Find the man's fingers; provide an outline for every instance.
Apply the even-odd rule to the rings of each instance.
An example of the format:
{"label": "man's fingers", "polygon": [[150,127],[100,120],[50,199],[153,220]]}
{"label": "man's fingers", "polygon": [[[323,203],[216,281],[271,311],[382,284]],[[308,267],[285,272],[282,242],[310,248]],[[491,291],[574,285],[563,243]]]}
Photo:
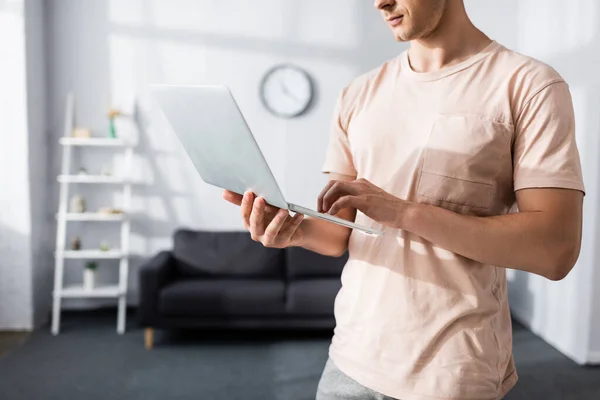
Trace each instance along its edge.
{"label": "man's fingers", "polygon": [[274,216],[278,211],[279,213],[280,208],[273,206],[265,202],[265,212],[269,215]]}
{"label": "man's fingers", "polygon": [[279,234],[281,239],[285,241],[290,240],[292,236],[304,219],[304,215],[298,213],[293,217],[288,219],[284,227],[280,230]]}
{"label": "man's fingers", "polygon": [[337,181],[333,180],[330,180],[326,185],[319,194],[317,202],[317,211],[320,212],[326,212],[326,211],[323,206],[323,199],[324,197],[330,189]]}
{"label": "man's fingers", "polygon": [[288,212],[288,216],[285,221],[280,231],[280,233],[283,233],[287,228],[292,221],[293,219],[293,217],[289,215],[289,213]]}
{"label": "man's fingers", "polygon": [[[231,203],[236,205],[241,206],[241,205],[243,201],[243,195],[227,190],[224,190],[222,197],[227,201]],[[273,206],[268,204],[266,204],[266,212],[275,214],[279,209],[279,208]],[[249,191],[245,193],[250,195],[255,196],[253,193]]]}
{"label": "man's fingers", "polygon": [[223,199],[224,199],[229,202],[238,206],[240,206],[242,202],[243,196],[239,194],[230,191],[226,189],[223,193]]}
{"label": "man's fingers", "polygon": [[263,242],[264,245],[272,244],[275,240],[277,236],[280,232],[283,226],[284,226],[289,215],[288,210],[280,209],[265,230],[264,235],[265,240]]}
{"label": "man's fingers", "polygon": [[250,217],[250,231],[254,240],[256,240],[265,233],[264,219],[265,207],[265,200],[259,197],[254,200]]}
{"label": "man's fingers", "polygon": [[332,205],[341,197],[348,195],[355,195],[357,191],[351,182],[336,181],[330,188],[323,196],[322,203],[323,212],[329,212]]}
{"label": "man's fingers", "polygon": [[354,208],[359,209],[359,199],[357,196],[349,195],[344,195],[346,196],[339,197],[331,206],[328,212],[329,214],[334,215],[343,209],[350,208]]}
{"label": "man's fingers", "polygon": [[250,192],[246,192],[243,197],[241,204],[241,209],[240,209],[245,228],[248,230],[250,229],[250,217],[252,213],[252,209],[254,200],[254,195]]}

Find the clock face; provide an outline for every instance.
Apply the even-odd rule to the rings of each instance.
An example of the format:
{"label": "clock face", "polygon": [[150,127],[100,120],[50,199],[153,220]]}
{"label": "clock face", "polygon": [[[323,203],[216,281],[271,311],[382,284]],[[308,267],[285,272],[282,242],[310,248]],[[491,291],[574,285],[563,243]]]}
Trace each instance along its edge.
{"label": "clock face", "polygon": [[306,111],[312,101],[313,95],[313,89],[311,80],[307,73],[297,67],[289,65],[283,65],[274,68],[268,72],[262,82],[261,89],[261,96],[264,104],[270,112],[281,117],[290,118],[300,115]]}

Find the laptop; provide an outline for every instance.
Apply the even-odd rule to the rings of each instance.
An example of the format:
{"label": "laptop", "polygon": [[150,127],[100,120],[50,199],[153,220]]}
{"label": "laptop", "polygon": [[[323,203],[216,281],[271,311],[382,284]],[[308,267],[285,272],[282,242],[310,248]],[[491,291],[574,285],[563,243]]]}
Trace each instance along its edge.
{"label": "laptop", "polygon": [[240,194],[250,191],[263,198],[269,204],[276,207],[334,223],[372,235],[382,236],[382,231],[352,222],[287,202],[276,180],[228,87],[221,85],[199,86],[154,85],[150,88],[157,103],[204,182],[214,186]]}

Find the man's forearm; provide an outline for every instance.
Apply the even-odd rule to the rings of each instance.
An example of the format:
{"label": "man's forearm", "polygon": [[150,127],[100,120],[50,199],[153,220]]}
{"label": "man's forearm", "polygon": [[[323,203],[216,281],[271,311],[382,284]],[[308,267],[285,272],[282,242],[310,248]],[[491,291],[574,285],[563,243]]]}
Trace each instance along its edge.
{"label": "man's forearm", "polygon": [[556,226],[555,222],[541,211],[523,212],[491,217],[477,217],[458,214],[442,208],[420,204],[408,204],[399,224],[401,228],[420,236],[441,247],[471,259],[485,263],[503,267],[523,270],[555,280],[562,279],[571,269],[579,254],[579,238],[573,237],[581,233],[574,227]]}
{"label": "man's forearm", "polygon": [[350,229],[330,222],[313,218],[306,218],[298,228],[302,231],[301,240],[297,245],[320,254],[330,256],[341,256],[348,249],[348,243],[351,231]]}
{"label": "man's forearm", "polygon": [[[305,218],[298,229],[302,232],[300,242],[296,245],[321,254],[329,256],[341,256],[347,251],[349,239],[351,234],[351,229],[327,221],[314,218]],[[335,216],[354,223],[356,216],[356,209],[346,209],[338,211]],[[328,174],[330,179],[350,182],[356,179],[356,177],[334,173]]]}

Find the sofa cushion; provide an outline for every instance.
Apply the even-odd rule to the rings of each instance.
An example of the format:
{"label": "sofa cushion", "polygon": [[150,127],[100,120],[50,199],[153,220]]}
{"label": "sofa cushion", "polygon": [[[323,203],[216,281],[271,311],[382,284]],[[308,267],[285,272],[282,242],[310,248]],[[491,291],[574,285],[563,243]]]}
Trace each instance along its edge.
{"label": "sofa cushion", "polygon": [[215,316],[223,317],[285,315],[285,303],[284,282],[272,280],[220,279],[212,279],[210,280],[190,280],[180,281],[167,285],[161,292],[159,296],[159,309],[161,314],[172,316],[185,316],[192,317]]}
{"label": "sofa cushion", "polygon": [[324,256],[314,252],[301,248],[288,248],[286,251],[286,274],[289,279],[295,279],[305,277],[339,277],[348,257],[346,253],[343,257],[332,257]]}
{"label": "sofa cushion", "polygon": [[252,277],[282,277],[284,273],[283,263],[284,259],[284,250],[267,248],[252,240],[248,232],[209,232],[186,230],[178,230],[174,236],[174,243],[173,256],[177,261],[179,273],[185,276],[194,276],[199,277],[209,275],[221,276]]}
{"label": "sofa cushion", "polygon": [[328,316],[333,315],[335,298],[341,287],[341,283],[340,279],[328,278],[323,279],[313,279],[290,282],[288,288],[288,294],[287,309],[290,314],[308,316]]}

